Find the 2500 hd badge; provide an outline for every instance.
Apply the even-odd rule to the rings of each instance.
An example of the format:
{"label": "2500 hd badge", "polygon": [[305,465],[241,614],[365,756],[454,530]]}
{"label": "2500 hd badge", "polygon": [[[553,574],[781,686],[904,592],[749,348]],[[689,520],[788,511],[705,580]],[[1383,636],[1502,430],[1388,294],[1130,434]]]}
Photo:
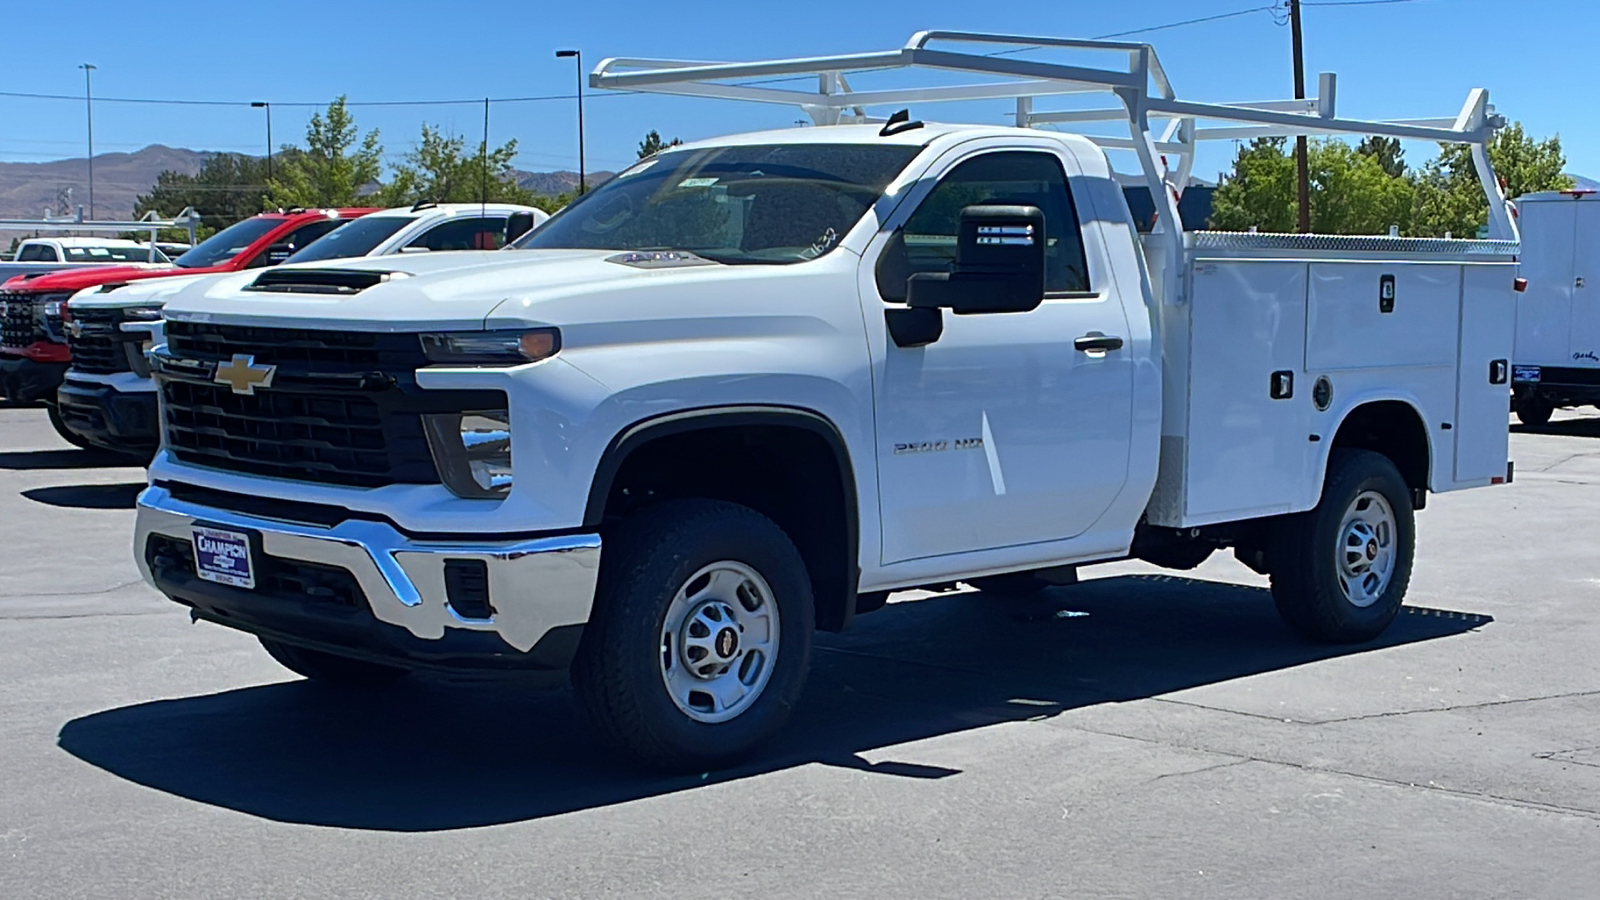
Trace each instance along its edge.
{"label": "2500 hd badge", "polygon": [[981,436],[963,439],[930,441],[894,444],[894,455],[935,452],[943,452],[949,450],[963,450],[980,449],[985,445]]}

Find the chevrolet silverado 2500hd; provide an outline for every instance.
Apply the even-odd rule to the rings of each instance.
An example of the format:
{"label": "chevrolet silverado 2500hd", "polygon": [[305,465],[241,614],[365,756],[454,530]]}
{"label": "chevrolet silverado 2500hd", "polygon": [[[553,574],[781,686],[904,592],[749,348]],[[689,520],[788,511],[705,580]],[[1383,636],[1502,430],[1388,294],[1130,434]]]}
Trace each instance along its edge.
{"label": "chevrolet silverado 2500hd", "polygon": [[155,268],[126,265],[80,268],[35,276],[16,276],[0,286],[0,392],[16,402],[46,401],[52,425],[63,438],[79,447],[89,444],[65,426],[56,405],[57,393],[71,360],[63,313],[69,299],[80,290],[107,284],[133,282],[148,279],[236,271],[276,264],[349,219],[375,210],[362,208],[263,213],[227,227],[175,260],[173,267]]}
{"label": "chevrolet silverado 2500hd", "polygon": [[[287,667],[317,680],[381,684],[414,669],[571,673],[584,707],[605,736],[650,764],[698,771],[739,757],[780,728],[803,688],[814,629],[839,630],[899,589],[961,580],[994,592],[1026,592],[1070,579],[1077,566],[1133,556],[1184,569],[1224,546],[1270,579],[1277,608],[1295,633],[1319,641],[1368,641],[1397,615],[1413,568],[1414,512],[1429,494],[1507,481],[1507,399],[1517,232],[1481,151],[1496,122],[1480,90],[1456,117],[1383,123],[1338,118],[1331,97],[1262,106],[1177,101],[1148,45],[926,33],[888,53],[728,64],[607,60],[591,78],[596,86],[796,103],[818,126],[689,143],[641,161],[502,253],[390,257],[228,276],[170,299],[166,343],[152,354],[162,394],[164,441],[139,504],[134,553],[148,580],[197,618],[253,633]],[[1469,144],[1479,158],[1497,239],[1480,241],[1182,232],[1176,208],[1201,118],[1269,133],[1371,133]],[[1017,98],[1017,127],[941,125],[866,116],[863,107],[981,97]],[[1143,247],[1104,146],[1133,152],[1160,216]],[[986,75],[986,84],[866,90],[859,70],[933,68]],[[980,53],[1007,41],[1111,56],[1127,66],[1045,64]],[[1037,101],[1094,87],[1115,91],[1123,106],[1066,113],[1035,109]],[[1119,117],[1132,136],[1090,138],[1026,125]],[[805,74],[817,93],[748,84]]]}
{"label": "chevrolet silverado 2500hd", "polygon": [[[57,411],[66,428],[87,444],[147,460],[159,443],[156,387],[144,358],[144,351],[162,340],[161,308],[167,297],[197,280],[223,277],[213,274],[105,284],[79,291],[68,304],[70,320],[66,323],[72,361],[57,395]],[[351,219],[288,257],[284,265],[324,263],[336,259],[475,249],[497,249],[549,218],[546,213],[533,207],[510,204],[423,204],[386,210]]]}

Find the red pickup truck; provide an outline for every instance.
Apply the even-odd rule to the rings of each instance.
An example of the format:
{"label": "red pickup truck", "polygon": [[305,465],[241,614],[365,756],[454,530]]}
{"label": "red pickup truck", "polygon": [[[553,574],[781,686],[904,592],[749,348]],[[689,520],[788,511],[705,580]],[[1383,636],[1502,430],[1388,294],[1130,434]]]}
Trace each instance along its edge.
{"label": "red pickup truck", "polygon": [[[175,260],[176,268],[154,269],[125,266],[101,267],[14,277],[0,286],[0,394],[20,403],[41,400],[52,403],[71,361],[62,315],[68,301],[77,291],[102,285],[154,278],[236,271],[274,265],[349,219],[375,212],[377,208],[342,208],[269,212],[239,222],[215,234]],[[51,422],[65,439],[81,445],[81,440],[64,428],[52,404]]]}

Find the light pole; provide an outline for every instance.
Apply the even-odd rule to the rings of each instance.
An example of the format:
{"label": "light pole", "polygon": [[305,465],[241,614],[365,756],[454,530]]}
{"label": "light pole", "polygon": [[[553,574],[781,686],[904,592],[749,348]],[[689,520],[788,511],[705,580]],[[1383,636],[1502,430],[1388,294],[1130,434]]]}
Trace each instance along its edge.
{"label": "light pole", "polygon": [[250,105],[254,108],[264,108],[266,116],[267,153],[266,157],[267,167],[267,179],[269,183],[273,180],[273,167],[272,163],[273,145],[271,127],[271,107],[270,102],[262,101],[252,101]]}
{"label": "light pole", "polygon": [[586,181],[584,157],[583,90],[583,69],[580,50],[572,49],[568,50],[559,50],[555,53],[557,58],[575,58],[577,75],[577,105],[580,185],[578,192],[580,196],[586,193]]}
{"label": "light pole", "polygon": [[85,71],[86,85],[86,112],[88,159],[88,195],[89,219],[95,219],[93,170],[92,96],[91,83],[91,72],[97,67],[92,64],[85,63],[78,66]]}

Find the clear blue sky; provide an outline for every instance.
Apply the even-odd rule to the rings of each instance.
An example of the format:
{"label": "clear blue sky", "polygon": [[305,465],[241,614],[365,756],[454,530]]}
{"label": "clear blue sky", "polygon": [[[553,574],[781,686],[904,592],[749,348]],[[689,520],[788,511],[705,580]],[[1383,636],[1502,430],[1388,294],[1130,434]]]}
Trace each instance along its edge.
{"label": "clear blue sky", "polygon": [[[96,2],[5,4],[6,50],[0,54],[0,92],[83,95],[82,62],[93,62],[96,97],[237,101],[235,107],[95,103],[96,152],[128,151],[150,144],[260,153],[265,143],[263,114],[247,101],[272,100],[274,137],[280,143],[301,137],[311,108],[343,93],[353,102],[560,95],[574,90],[574,63],[553,58],[556,47],[581,47],[587,68],[607,56],[743,59],[884,49],[899,45],[914,30],[933,28],[1090,37],[1267,5],[1273,0],[1065,0],[994,3],[948,0],[809,0],[797,4],[688,0],[677,2],[426,4],[400,0],[338,0],[308,5],[218,3],[147,6]],[[1560,132],[1572,172],[1600,179],[1600,121],[1586,92],[1600,84],[1594,47],[1600,38],[1600,4],[1587,0],[1408,0],[1368,5],[1334,5],[1324,2],[1305,11],[1308,83],[1323,69],[1340,72],[1340,113],[1361,118],[1453,115],[1471,87],[1486,86],[1498,108],[1538,137]],[[1290,33],[1267,10],[1138,36],[1155,45],[1181,97],[1233,102],[1291,96]],[[646,96],[603,97],[597,92],[586,108],[589,168],[627,165],[643,132],[652,128],[687,139],[788,124],[797,114],[786,108]],[[0,161],[40,161],[84,154],[84,103],[0,96]],[[572,100],[497,104],[491,122],[491,140],[519,139],[518,166],[535,171],[577,167]],[[379,128],[391,162],[408,150],[423,121],[478,138],[482,106],[357,107],[362,129]],[[1231,148],[1217,147],[1203,157],[1196,174],[1211,178],[1231,158]],[[994,103],[961,112],[1000,122],[1007,105]],[[1416,145],[1407,158],[1418,162],[1432,151]],[[929,119],[942,116],[931,108],[913,111]]]}

